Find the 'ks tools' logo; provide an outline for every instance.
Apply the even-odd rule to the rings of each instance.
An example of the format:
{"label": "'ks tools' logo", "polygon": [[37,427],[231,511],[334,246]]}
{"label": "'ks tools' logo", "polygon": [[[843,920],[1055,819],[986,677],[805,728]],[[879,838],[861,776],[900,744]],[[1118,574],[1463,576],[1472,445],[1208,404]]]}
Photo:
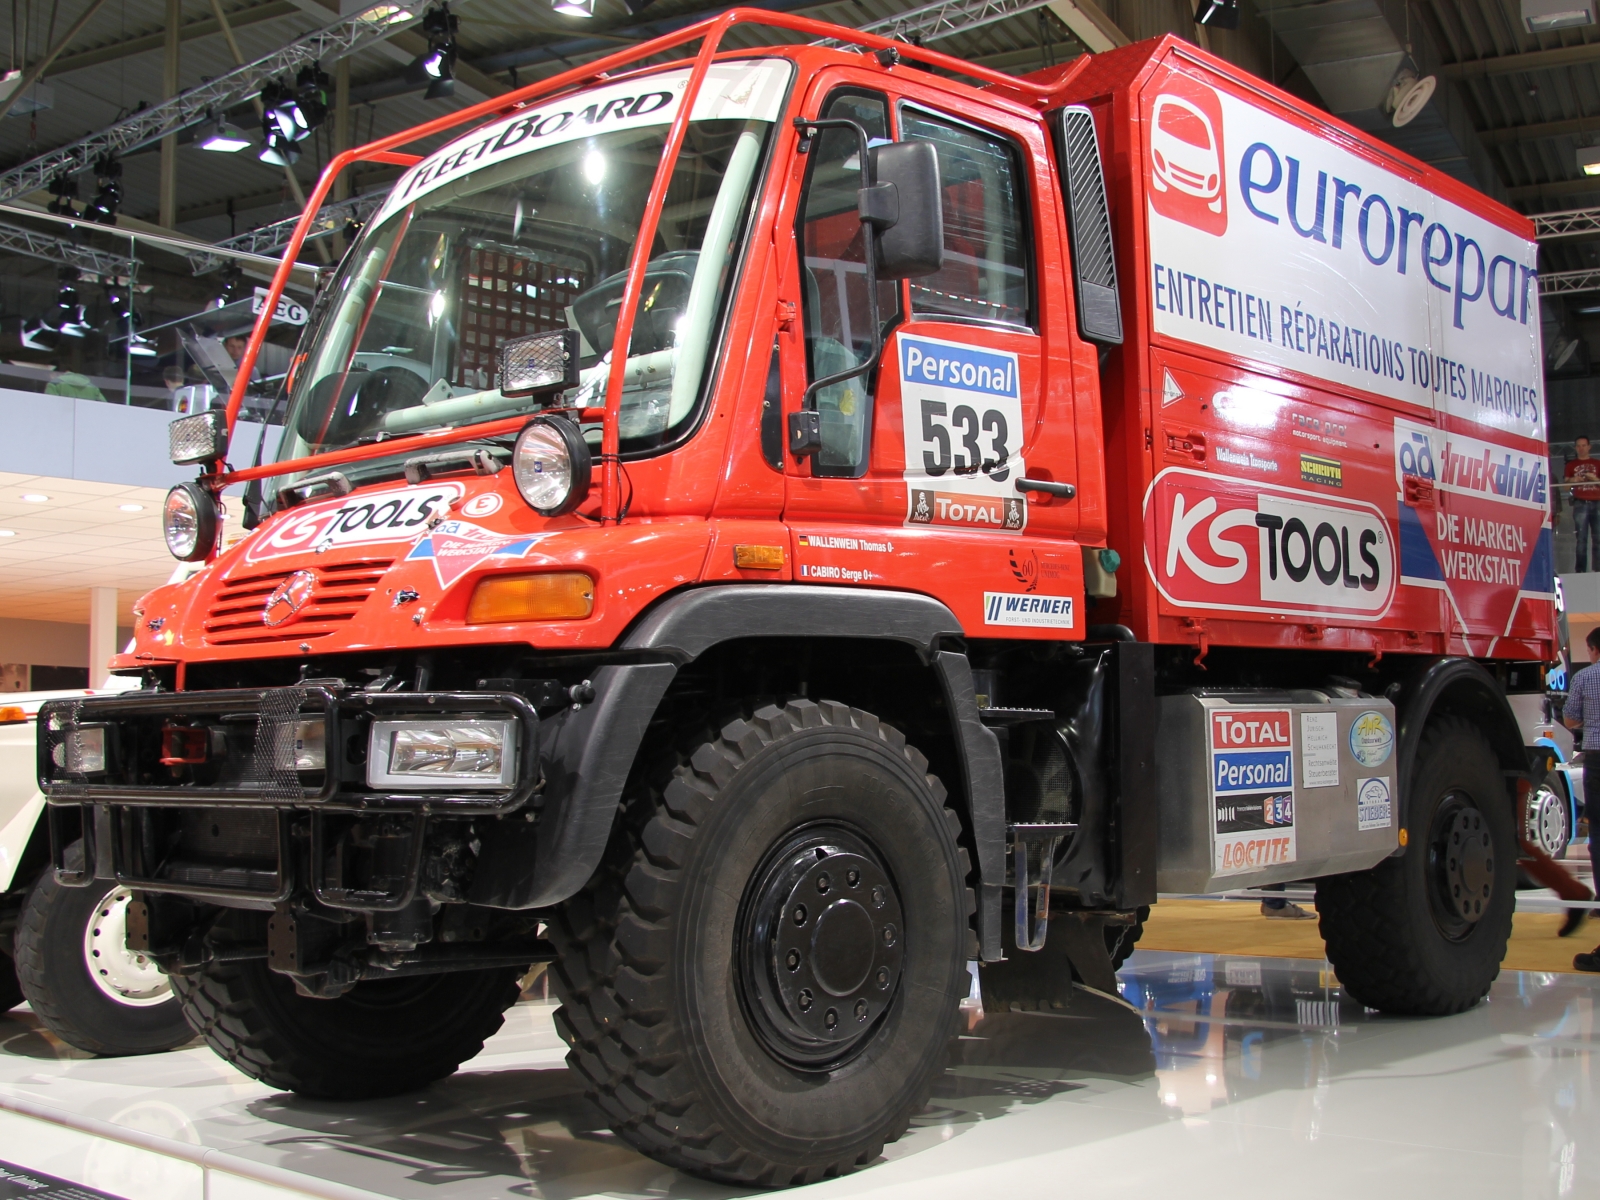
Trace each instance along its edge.
{"label": "'ks tools' logo", "polygon": [[1228,220],[1226,198],[1222,107],[1214,89],[1174,72],[1146,102],[1145,118],[1149,141],[1147,193],[1154,208],[1161,215],[1218,236],[1226,232]]}

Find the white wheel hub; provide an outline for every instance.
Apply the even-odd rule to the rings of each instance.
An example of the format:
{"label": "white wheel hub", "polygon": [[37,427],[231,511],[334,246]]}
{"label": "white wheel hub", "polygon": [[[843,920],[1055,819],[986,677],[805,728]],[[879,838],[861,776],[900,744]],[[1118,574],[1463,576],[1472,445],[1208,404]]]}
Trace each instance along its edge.
{"label": "white wheel hub", "polygon": [[104,896],[85,928],[83,945],[85,961],[90,977],[103,993],[118,1004],[136,1007],[154,1006],[169,999],[171,991],[168,979],[146,955],[128,950],[126,945],[127,911],[132,894],[126,887],[118,887]]}
{"label": "white wheel hub", "polygon": [[1561,855],[1569,840],[1567,806],[1562,796],[1547,783],[1537,789],[1529,805],[1527,816],[1527,838],[1553,857]]}

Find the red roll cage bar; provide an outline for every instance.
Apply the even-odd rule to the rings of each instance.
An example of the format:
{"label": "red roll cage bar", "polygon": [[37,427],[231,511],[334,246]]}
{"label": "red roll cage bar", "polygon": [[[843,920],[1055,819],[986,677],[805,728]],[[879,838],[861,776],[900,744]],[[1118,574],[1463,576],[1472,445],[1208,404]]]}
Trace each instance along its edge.
{"label": "red roll cage bar", "polygon": [[[275,273],[238,369],[225,414],[230,442],[259,350],[312,222],[340,173],[355,162],[373,162],[410,167],[422,157],[395,149],[479,118],[502,116],[563,91],[596,82],[615,69],[656,56],[675,47],[702,38],[679,111],[673,118],[631,257],[612,345],[628,348],[650,253],[664,204],[666,192],[702,84],[728,30],[739,24],[765,25],[870,49],[892,49],[904,58],[976,79],[1042,105],[1060,81],[1044,86],[976,66],[936,51],[802,17],[738,7],[721,15],[494,98],[336,155],[321,173]],[[204,480],[218,490],[232,483],[391,455],[398,443],[417,448],[520,431],[529,418],[524,414],[433,433],[421,433],[318,455],[231,471],[222,460]],[[602,414],[600,522],[618,522],[619,413],[625,369],[610,371]],[[613,356],[613,365],[626,362],[626,353]]]}

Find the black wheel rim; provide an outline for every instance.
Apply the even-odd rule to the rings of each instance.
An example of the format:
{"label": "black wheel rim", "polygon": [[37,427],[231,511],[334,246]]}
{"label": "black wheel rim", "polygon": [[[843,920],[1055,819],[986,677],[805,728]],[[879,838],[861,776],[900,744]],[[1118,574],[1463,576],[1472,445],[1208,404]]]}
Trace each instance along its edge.
{"label": "black wheel rim", "polygon": [[1454,791],[1446,795],[1434,812],[1428,843],[1431,909],[1438,928],[1449,940],[1461,940],[1470,935],[1479,920],[1489,911],[1495,884],[1495,849],[1487,820],[1468,795]]}
{"label": "black wheel rim", "polygon": [[834,823],[806,826],[789,834],[768,854],[745,890],[734,953],[743,1006],[758,1039],[769,1053],[792,1065],[813,1070],[833,1069],[858,1053],[895,1005],[904,961],[905,927],[899,892],[874,845],[858,832]]}

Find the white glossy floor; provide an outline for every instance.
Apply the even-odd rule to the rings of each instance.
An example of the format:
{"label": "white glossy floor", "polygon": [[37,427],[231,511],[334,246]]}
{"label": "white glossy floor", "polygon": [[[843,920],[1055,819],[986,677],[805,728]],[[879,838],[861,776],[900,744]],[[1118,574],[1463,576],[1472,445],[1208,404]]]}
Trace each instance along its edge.
{"label": "white glossy floor", "polygon": [[[979,1197],[1342,1197],[1592,1197],[1600,1195],[1600,1115],[1596,1017],[1600,977],[1503,973],[1487,1003],[1454,1019],[1406,1020],[1375,1016],[1344,999],[1320,962],[1140,952],[1122,973],[1122,995],[1141,1013],[1083,993],[1070,1016],[998,1016],[976,1025],[913,1131],[871,1169],[808,1189],[810,1196]],[[673,1173],[619,1145],[575,1091],[544,1004],[520,1004],[482,1055],[451,1079],[421,1094],[382,1103],[340,1106],[302,1101],[244,1079],[199,1046],[152,1058],[92,1061],[43,1036],[24,1010],[0,1019],[0,1159],[130,1200],[262,1200],[291,1193],[347,1200],[374,1194],[408,1200],[431,1198],[719,1197],[738,1194]]]}

